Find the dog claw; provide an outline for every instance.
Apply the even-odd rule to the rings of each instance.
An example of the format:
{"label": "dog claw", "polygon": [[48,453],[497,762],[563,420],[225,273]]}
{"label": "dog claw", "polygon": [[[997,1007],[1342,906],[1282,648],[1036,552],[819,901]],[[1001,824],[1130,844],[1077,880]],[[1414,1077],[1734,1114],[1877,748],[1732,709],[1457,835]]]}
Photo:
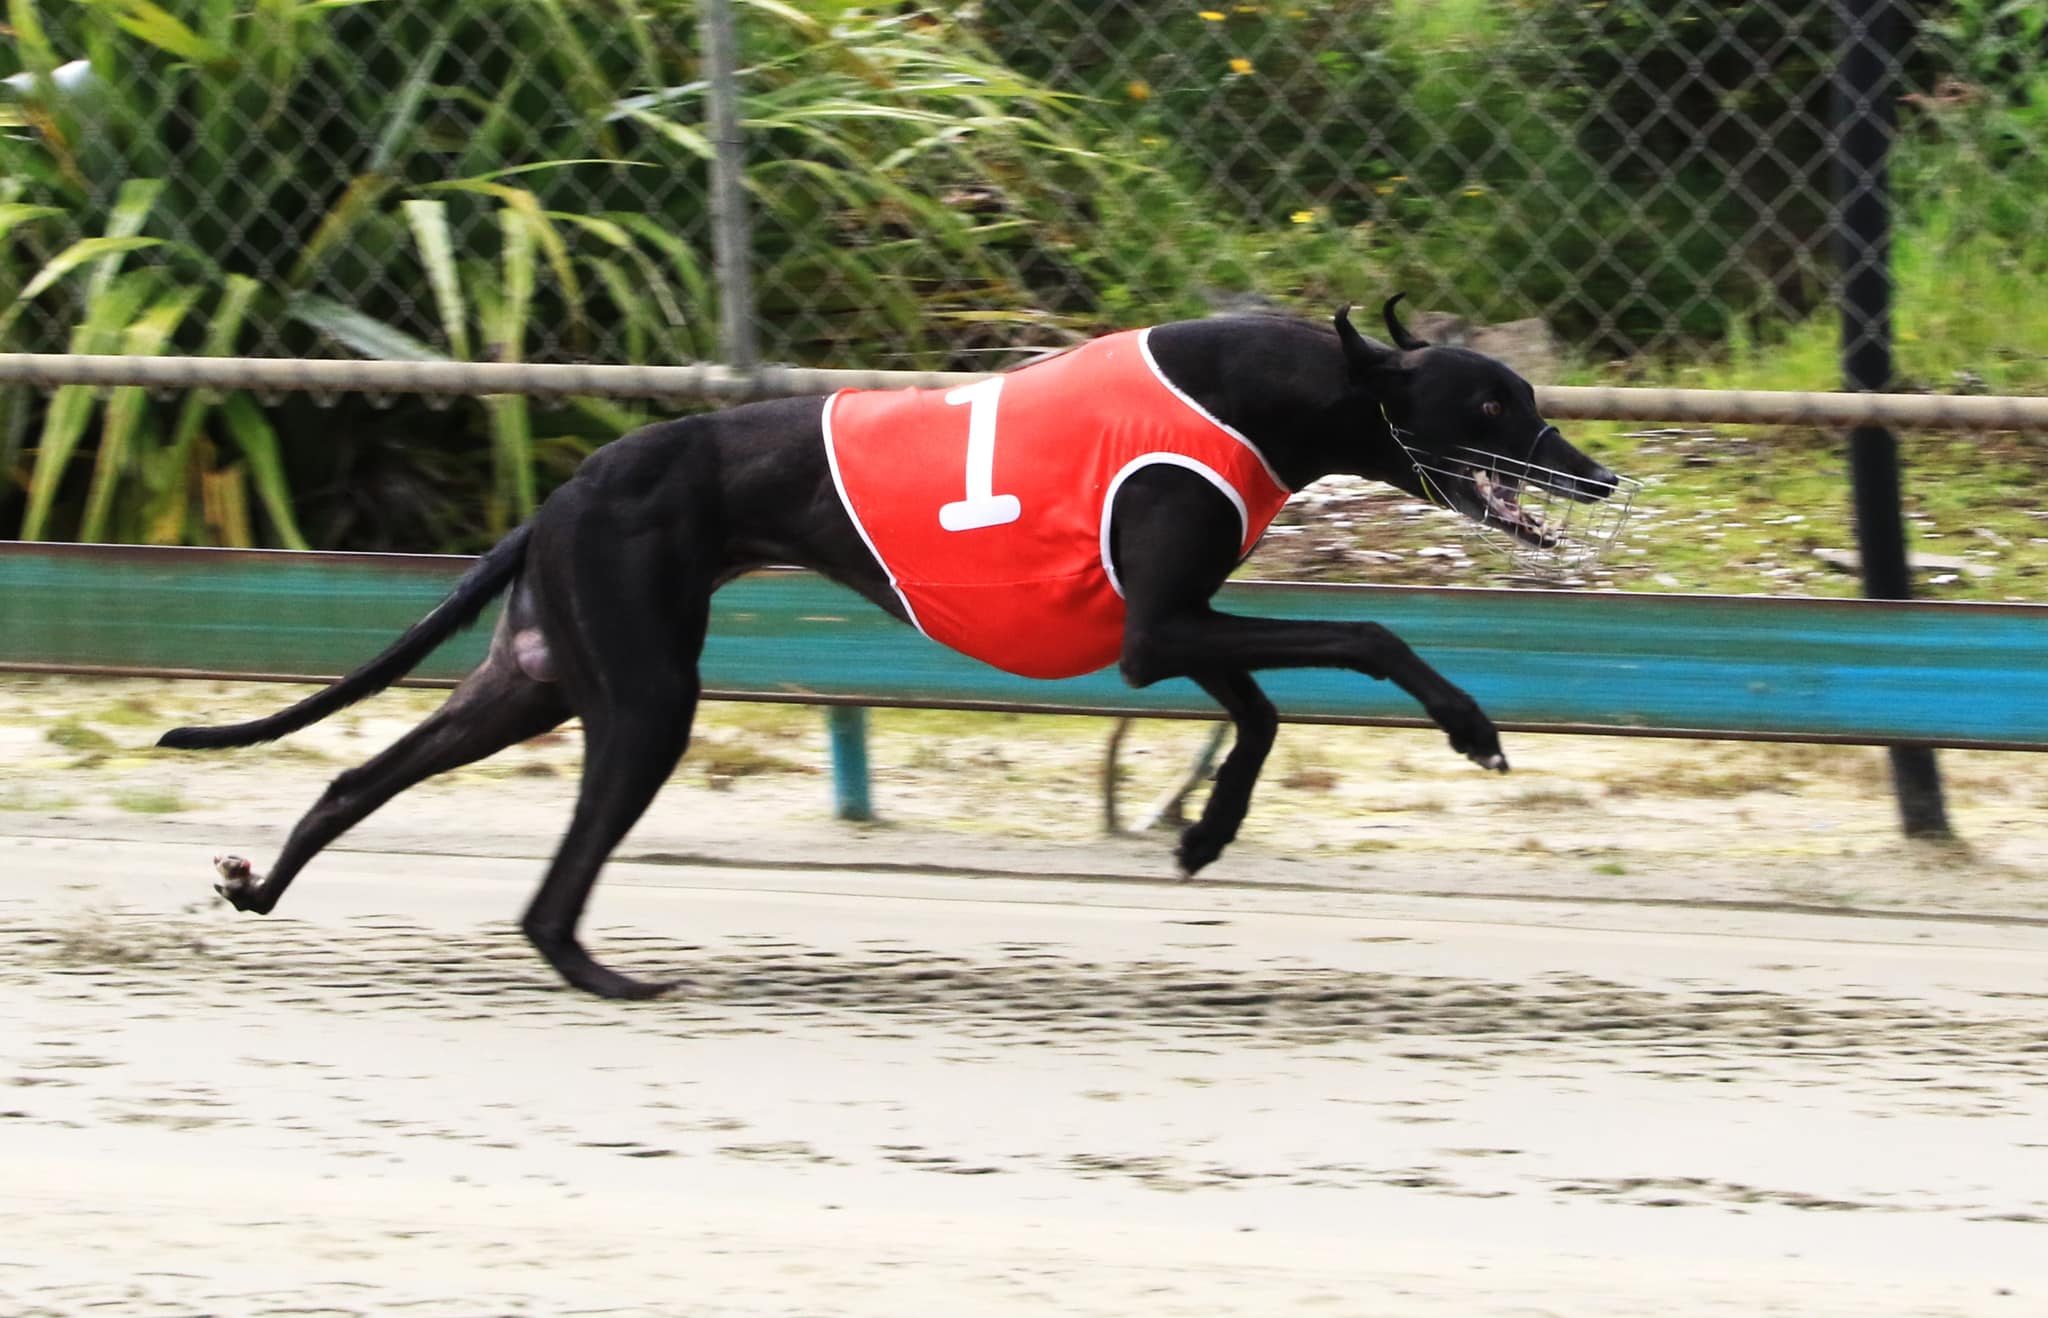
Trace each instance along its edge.
{"label": "dog claw", "polygon": [[1476,754],[1470,756],[1473,762],[1485,769],[1505,774],[1509,772],[1510,766],[1504,754],[1498,752],[1483,756]]}

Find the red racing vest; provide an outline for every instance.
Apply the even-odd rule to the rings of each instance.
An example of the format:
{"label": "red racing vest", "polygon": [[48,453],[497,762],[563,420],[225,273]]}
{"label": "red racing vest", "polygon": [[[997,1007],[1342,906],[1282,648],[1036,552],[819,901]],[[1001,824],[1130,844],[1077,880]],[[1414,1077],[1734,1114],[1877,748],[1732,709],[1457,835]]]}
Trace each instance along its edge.
{"label": "red racing vest", "polygon": [[826,451],[840,498],[916,627],[931,639],[1003,670],[1040,679],[1078,676],[1116,662],[1121,648],[1125,601],[1110,558],[1109,510],[1120,483],[1149,464],[1170,464],[1198,473],[1231,500],[1242,520],[1240,556],[1249,554],[1290,493],[1248,439],[1211,415],[1166,379],[1149,352],[1146,329],[1115,334],[1023,368],[951,390],[840,391],[825,400],[822,422]]}

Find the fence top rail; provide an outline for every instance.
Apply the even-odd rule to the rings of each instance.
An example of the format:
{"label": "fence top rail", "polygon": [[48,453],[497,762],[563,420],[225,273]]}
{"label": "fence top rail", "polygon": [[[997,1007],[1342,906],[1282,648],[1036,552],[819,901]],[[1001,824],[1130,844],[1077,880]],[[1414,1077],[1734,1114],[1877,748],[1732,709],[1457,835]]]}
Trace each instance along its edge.
{"label": "fence top rail", "polygon": [[[828,393],[843,388],[937,388],[983,378],[982,373],[820,369],[767,365],[748,372],[717,364],[666,366],[10,353],[0,353],[0,384],[294,392],[674,399],[695,398],[727,402]],[[1880,425],[1909,430],[2048,431],[2048,397],[1560,386],[1542,386],[1536,391],[1542,411],[1556,419],[1818,425],[1832,427]]]}

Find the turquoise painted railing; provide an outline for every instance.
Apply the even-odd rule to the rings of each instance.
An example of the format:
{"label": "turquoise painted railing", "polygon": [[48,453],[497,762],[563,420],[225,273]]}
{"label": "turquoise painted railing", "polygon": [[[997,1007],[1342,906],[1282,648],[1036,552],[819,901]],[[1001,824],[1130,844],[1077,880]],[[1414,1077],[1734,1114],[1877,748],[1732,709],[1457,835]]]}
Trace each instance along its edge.
{"label": "turquoise painted railing", "polygon": [[[2048,606],[1306,585],[1244,583],[1225,588],[1222,608],[1293,617],[1374,619],[1403,636],[1433,665],[1470,690],[1505,729],[2048,750]],[[318,554],[0,543],[0,668],[313,679],[335,676],[372,655],[440,598],[470,560],[453,557]],[[847,705],[893,705],[1215,717],[1215,707],[1188,682],[1132,691],[1111,670],[1059,683],[1015,678],[945,651],[837,586],[807,573],[751,574],[720,591],[703,665],[707,692],[720,697]],[[1420,713],[1399,691],[1348,672],[1270,672],[1260,678],[1287,720],[1416,725]],[[478,660],[487,632],[483,626],[454,640],[415,674],[420,680],[451,682]]]}

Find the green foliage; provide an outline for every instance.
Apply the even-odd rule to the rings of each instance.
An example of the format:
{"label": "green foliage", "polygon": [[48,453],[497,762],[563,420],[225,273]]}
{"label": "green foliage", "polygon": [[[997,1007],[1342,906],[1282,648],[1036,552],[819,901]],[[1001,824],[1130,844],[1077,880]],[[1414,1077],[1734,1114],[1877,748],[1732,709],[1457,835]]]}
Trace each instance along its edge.
{"label": "green foliage", "polygon": [[1047,77],[1074,66],[1106,118],[1140,140],[1159,140],[1182,186],[1256,227],[1284,226],[1304,211],[1356,234],[1375,265],[1424,302],[1448,302],[1480,317],[1517,318],[1539,307],[1568,338],[1601,347],[1720,338],[1732,312],[1800,286],[1819,258],[1825,159],[1817,153],[1828,84],[1819,63],[1830,42],[1826,7],[1689,0],[1671,6],[1586,0],[1386,0],[1364,3],[1075,7],[1058,0],[989,0],[984,27],[1006,60]]}
{"label": "green foliage", "polygon": [[[746,0],[742,76],[755,283],[777,356],[806,363],[973,368],[1011,350],[1247,301],[1318,309],[1392,288],[1484,320],[1543,314],[1587,361],[1652,344],[1626,368],[1633,377],[1825,388],[1835,380],[1833,314],[1819,305],[1825,265],[1826,7],[1702,0],[1328,0],[1243,4],[989,0],[964,7]],[[720,357],[707,202],[704,85],[690,0],[490,0],[440,7],[361,0],[4,0],[19,94],[0,94],[0,350],[686,362]],[[641,417],[617,404],[330,399],[0,388],[0,534],[189,543],[473,549],[518,519],[590,449]],[[1901,377],[1934,388],[2045,389],[2048,274],[2048,8],[2018,0],[1953,0],[1922,12],[1904,74],[1895,160]]]}
{"label": "green foliage", "polygon": [[[16,53],[30,81],[0,126],[0,348],[92,352],[355,354],[428,360],[582,358],[664,363],[716,358],[717,304],[700,255],[709,249],[694,6],[679,0],[502,0],[445,8],[315,0],[9,0]],[[963,323],[995,342],[1097,306],[1087,230],[1070,203],[1124,172],[1082,146],[1063,99],[1021,80],[947,22],[755,1],[749,5],[748,135],[762,313],[783,320],[797,356],[832,360],[852,344],[938,365],[953,361]],[[538,414],[519,398],[463,404],[459,418],[489,462],[350,452],[379,442],[314,415],[311,435],[278,424],[288,405],[241,395],[178,402],[76,389],[37,405],[20,390],[0,399],[0,469],[21,489],[20,534],[167,542],[307,544],[299,526],[366,528],[359,496],[331,479],[369,464],[395,480],[408,464],[455,480],[435,509],[451,520],[421,529],[439,547],[474,546],[523,516],[579,454],[637,421],[633,410],[595,402]],[[91,73],[67,80],[61,70],[82,56]]]}
{"label": "green foliage", "polygon": [[51,726],[45,731],[45,739],[55,745],[68,750],[83,751],[103,751],[116,749],[115,740],[73,716]]}
{"label": "green foliage", "polygon": [[[2044,224],[2040,202],[2048,186],[2048,8],[2010,0],[1960,0],[1930,18],[1930,35],[1938,39],[1947,59],[1905,98],[1903,132],[1896,171],[1898,189],[1915,235],[1939,264],[2000,271],[2006,284],[2037,281],[2048,274],[2048,224]],[[2012,308],[1977,304],[1977,315],[1997,314]]]}

